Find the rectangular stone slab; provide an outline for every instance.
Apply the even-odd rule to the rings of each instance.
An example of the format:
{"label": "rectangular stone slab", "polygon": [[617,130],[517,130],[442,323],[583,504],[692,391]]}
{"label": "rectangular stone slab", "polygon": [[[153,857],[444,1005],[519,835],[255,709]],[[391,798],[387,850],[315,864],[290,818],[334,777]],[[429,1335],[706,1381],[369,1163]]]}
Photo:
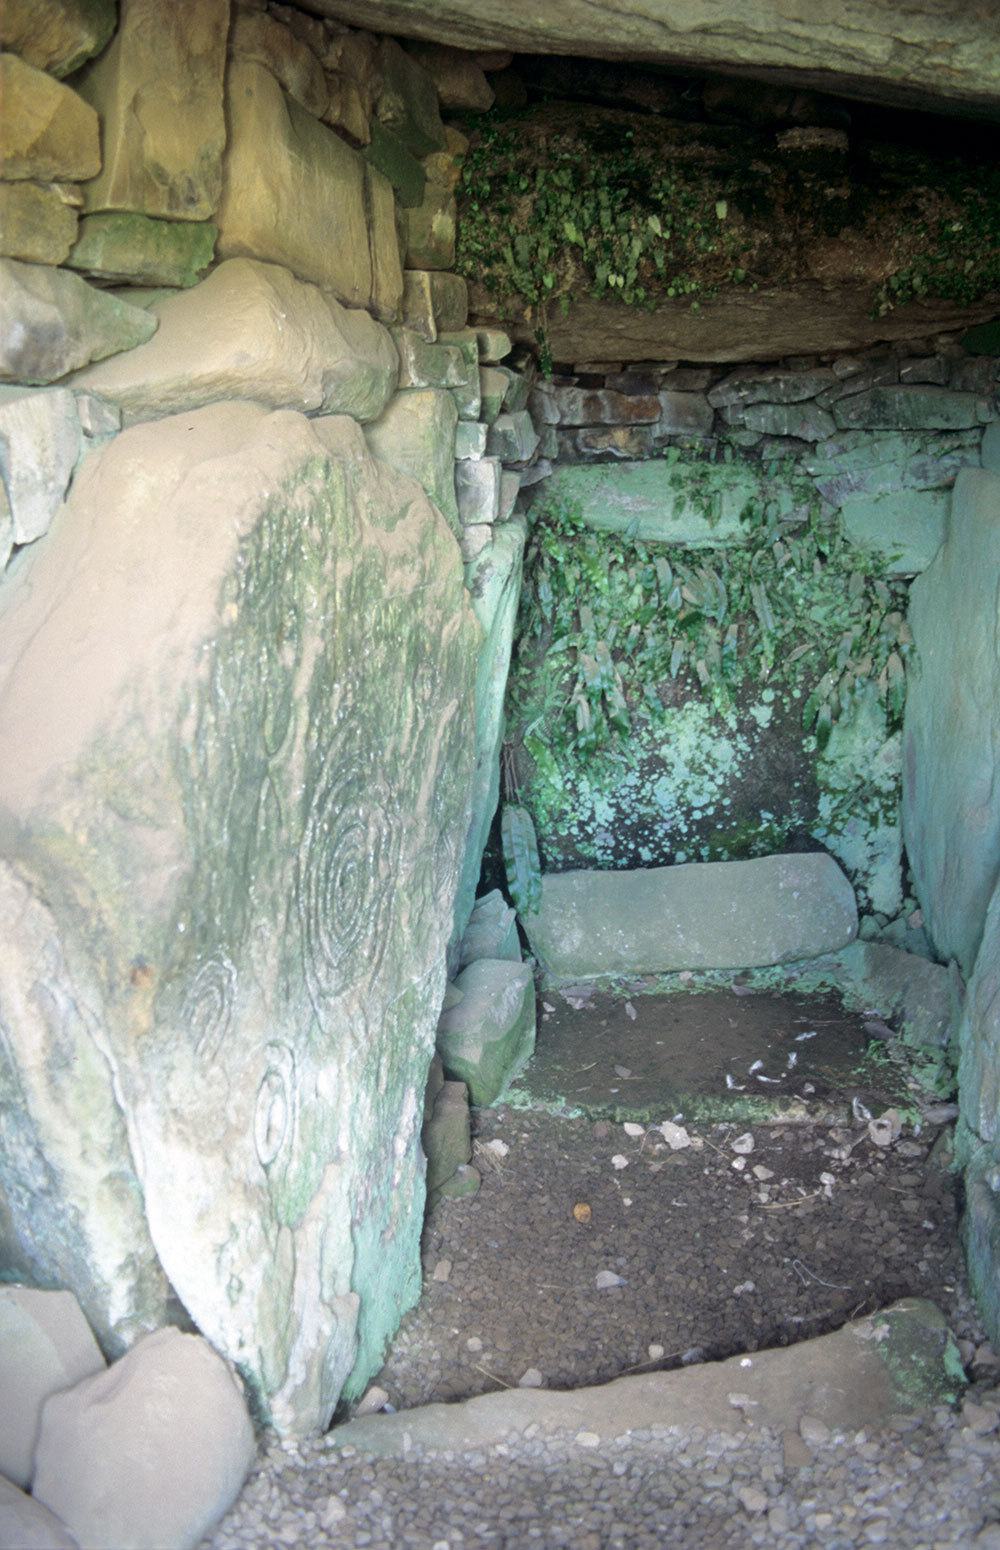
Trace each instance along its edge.
{"label": "rectangular stone slab", "polygon": [[739,968],[781,963],[839,949],[856,937],[857,914],[853,891],[833,858],[824,853],[774,855],[746,861],[698,863],[630,871],[573,871],[544,877],[541,908],[522,917],[532,950],[542,965],[556,978],[585,978],[611,974],[651,973],[700,968]]}

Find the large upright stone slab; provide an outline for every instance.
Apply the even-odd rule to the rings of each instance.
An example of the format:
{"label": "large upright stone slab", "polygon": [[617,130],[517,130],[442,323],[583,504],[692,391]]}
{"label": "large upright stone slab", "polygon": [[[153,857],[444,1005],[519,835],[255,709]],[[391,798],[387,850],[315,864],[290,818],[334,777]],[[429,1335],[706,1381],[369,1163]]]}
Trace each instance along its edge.
{"label": "large upright stone slab", "polygon": [[422,1099],[445,982],[445,955],[469,815],[474,681],[480,640],[452,534],[418,485],[369,457],[360,427],[346,416],[313,419],[244,402],[219,404],[127,430],[85,462],[49,538],[7,584],[0,621],[0,755],[6,912],[0,939],[3,1110],[16,1119],[0,1164],[13,1252],[65,1285],[88,1280],[81,1303],[109,1326],[164,1322],[141,1258],[150,1239],[174,1290],[203,1334],[246,1375],[281,1432],[322,1430],[345,1383],[355,1393],[381,1361],[385,1342],[419,1291],[423,1193],[419,1138]]}
{"label": "large upright stone slab", "polygon": [[782,963],[838,950],[856,937],[858,912],[849,882],[829,854],[809,853],[776,855],[747,861],[696,863],[634,871],[572,871],[543,877],[541,908],[522,919],[535,957],[554,977],[574,979],[625,973],[652,973],[686,969],[750,967]]}
{"label": "large upright stone slab", "polygon": [[904,725],[903,833],[927,933],[943,958],[956,958],[966,978],[972,971],[990,898],[1000,876],[1000,623],[996,606],[1000,582],[1000,473],[966,468],[955,482],[947,538],[930,565],[911,587],[909,618],[916,649],[910,665]]}
{"label": "large upright stone slab", "polygon": [[348,413],[361,422],[380,416],[394,391],[399,367],[397,349],[388,331],[360,309],[347,309],[318,287],[300,282],[286,268],[249,259],[233,259],[222,264],[197,286],[151,304],[152,322],[160,324],[150,344],[80,373],[73,381],[121,407],[130,422],[153,418],[229,398],[248,398],[276,407],[292,406],[306,412]]}
{"label": "large upright stone slab", "polygon": [[131,210],[157,217],[198,220],[212,219],[219,198],[222,173],[221,157],[226,138],[222,92],[230,11],[229,0],[180,0],[166,7],[157,0],[120,0],[118,27],[108,49],[76,78],[76,89],[98,111],[102,128],[102,171],[84,188],[87,210]]}
{"label": "large upright stone slab", "polygon": [[224,181],[217,216],[219,257],[249,256],[284,264],[300,278],[326,287],[346,305],[371,308],[379,317],[393,321],[401,303],[403,284],[392,187],[385,178],[331,130],[284,93],[276,78],[258,62],[235,58],[226,77],[229,135],[224,162]]}
{"label": "large upright stone slab", "polygon": [[155,316],[94,288],[73,273],[4,258],[0,262],[0,288],[4,300],[0,313],[0,381],[47,385],[79,367],[121,351],[129,350],[149,339],[158,326]]}
{"label": "large upright stone slab", "polygon": [[958,1031],[960,1120],[957,1133],[957,1148],[965,1173],[965,1207],[962,1228],[970,1280],[992,1341],[1000,1342],[1000,1121],[1000,885],[991,900],[973,974],[967,988]]}

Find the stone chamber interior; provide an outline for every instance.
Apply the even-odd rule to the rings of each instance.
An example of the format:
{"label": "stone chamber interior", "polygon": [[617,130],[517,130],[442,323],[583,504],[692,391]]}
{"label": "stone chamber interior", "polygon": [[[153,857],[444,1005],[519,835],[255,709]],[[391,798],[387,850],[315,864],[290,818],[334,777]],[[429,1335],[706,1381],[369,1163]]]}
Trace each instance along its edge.
{"label": "stone chamber interior", "polygon": [[[19,1288],[72,1291],[109,1372],[164,1326],[199,1335],[241,1375],[258,1426],[290,1440],[360,1416],[521,1388],[562,1390],[698,1366],[821,1336],[914,1297],[937,1304],[952,1332],[935,1356],[947,1382],[995,1382],[1000,1321],[1000,232],[996,95],[942,103],[922,86],[741,65],[477,47],[340,5],[204,4],[195,36],[139,0],[121,0],[91,38],[42,39],[18,3],[4,22],[5,159],[0,411],[0,768],[0,1330],[29,1327]],[[77,1505],[39,1491],[71,1527]],[[33,1463],[0,1466],[29,1490]]]}

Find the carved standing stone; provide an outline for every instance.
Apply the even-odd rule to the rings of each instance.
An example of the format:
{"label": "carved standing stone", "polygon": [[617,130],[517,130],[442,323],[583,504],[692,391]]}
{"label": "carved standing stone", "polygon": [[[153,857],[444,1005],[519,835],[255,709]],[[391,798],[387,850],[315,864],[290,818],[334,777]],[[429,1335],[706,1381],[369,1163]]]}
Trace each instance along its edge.
{"label": "carved standing stone", "polygon": [[230,402],[129,429],[85,463],[45,544],[8,584],[0,627],[0,761],[6,773],[0,831],[11,903],[0,940],[0,1012],[7,1054],[0,1084],[17,1095],[18,1131],[0,1163],[12,1254],[69,1285],[85,1281],[81,1303],[106,1338],[163,1322],[164,1273],[201,1332],[249,1377],[277,1428],[289,1434],[324,1427],[343,1388],[361,1389],[420,1284],[419,1240],[424,1200],[419,1113],[445,981],[444,956],[469,818],[474,736],[472,696],[481,634],[465,595],[457,543],[418,485],[371,458],[356,422]]}

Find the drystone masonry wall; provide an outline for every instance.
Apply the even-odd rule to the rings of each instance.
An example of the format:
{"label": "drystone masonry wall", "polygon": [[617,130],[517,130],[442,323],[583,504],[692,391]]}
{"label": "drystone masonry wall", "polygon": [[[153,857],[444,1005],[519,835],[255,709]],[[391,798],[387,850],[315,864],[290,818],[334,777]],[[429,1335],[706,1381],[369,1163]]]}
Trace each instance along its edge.
{"label": "drystone masonry wall", "polygon": [[4,1274],[72,1288],[109,1356],[164,1322],[191,1320],[247,1378],[262,1412],[289,1434],[325,1426],[341,1392],[359,1393],[420,1284],[425,1092],[448,970],[457,974],[496,792],[502,704],[525,537],[503,423],[527,394],[502,331],[467,327],[465,283],[452,273],[457,138],[443,127],[435,79],[396,44],[282,7],[209,1],[32,5],[14,0],[4,10],[3,314],[0,329],[0,817],[1,1235]]}

